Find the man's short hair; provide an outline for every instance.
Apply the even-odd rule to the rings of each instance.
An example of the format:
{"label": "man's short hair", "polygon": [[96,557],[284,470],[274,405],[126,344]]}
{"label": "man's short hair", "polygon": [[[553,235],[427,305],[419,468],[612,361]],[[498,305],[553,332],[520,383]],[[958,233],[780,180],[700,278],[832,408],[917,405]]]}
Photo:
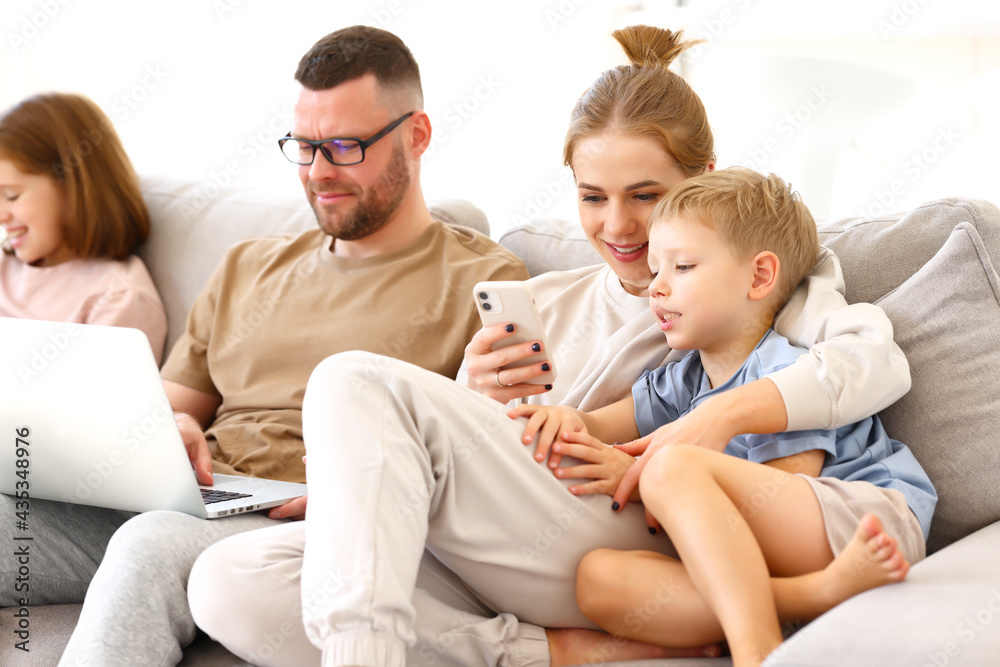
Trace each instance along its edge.
{"label": "man's short hair", "polygon": [[736,257],[747,260],[764,251],[772,251],[780,259],[778,294],[781,304],[786,301],[799,283],[814,269],[819,253],[818,235],[815,221],[799,195],[782,179],[774,174],[764,175],[747,168],[731,167],[687,179],[674,187],[652,212],[647,225],[651,228],[675,218],[698,221],[715,229],[730,247]]}
{"label": "man's short hair", "polygon": [[326,90],[372,73],[381,88],[387,90],[408,89],[417,95],[416,99],[422,107],[422,90],[418,65],[411,52],[399,37],[389,32],[373,27],[359,25],[341,29],[329,34],[317,41],[301,59],[294,78],[306,88],[312,90]]}

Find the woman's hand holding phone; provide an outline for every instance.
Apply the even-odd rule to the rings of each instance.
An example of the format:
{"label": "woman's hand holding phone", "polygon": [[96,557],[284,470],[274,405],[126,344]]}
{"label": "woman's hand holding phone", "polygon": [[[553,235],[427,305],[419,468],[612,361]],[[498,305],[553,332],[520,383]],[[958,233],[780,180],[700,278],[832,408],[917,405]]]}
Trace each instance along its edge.
{"label": "woman's hand holding phone", "polygon": [[469,387],[502,403],[551,390],[556,374],[544,337],[544,331],[527,285],[516,281],[487,281],[476,284],[473,295],[484,326],[466,346],[466,365]]}
{"label": "woman's hand holding phone", "polygon": [[[547,392],[552,387],[539,384],[528,384],[527,381],[540,377],[548,371],[543,366],[550,363],[547,358],[545,349],[541,347],[540,341],[526,342],[492,351],[494,343],[516,333],[516,324],[510,323],[488,326],[478,331],[464,350],[468,375],[468,387],[503,404],[515,399]],[[533,358],[531,364],[515,368],[504,368],[512,363]],[[531,347],[537,343],[541,350],[536,352]],[[498,374],[504,387],[497,383]]]}

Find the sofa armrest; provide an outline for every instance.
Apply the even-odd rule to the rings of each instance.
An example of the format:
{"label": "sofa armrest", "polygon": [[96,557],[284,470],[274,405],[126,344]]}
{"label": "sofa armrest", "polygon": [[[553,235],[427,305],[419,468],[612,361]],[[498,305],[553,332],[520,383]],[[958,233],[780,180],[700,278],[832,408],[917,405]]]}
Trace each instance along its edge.
{"label": "sofa armrest", "polygon": [[766,667],[843,665],[881,667],[888,665],[928,665],[945,666],[994,664],[1000,652],[1000,568],[996,556],[1000,551],[1000,525],[998,521],[936,553],[914,566],[904,582],[875,589],[850,599],[801,629],[767,659]]}

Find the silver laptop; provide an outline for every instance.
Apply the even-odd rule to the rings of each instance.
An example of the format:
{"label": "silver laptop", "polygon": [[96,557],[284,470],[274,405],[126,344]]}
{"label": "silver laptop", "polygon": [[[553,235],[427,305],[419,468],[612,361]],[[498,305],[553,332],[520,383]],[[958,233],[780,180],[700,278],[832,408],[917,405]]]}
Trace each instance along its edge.
{"label": "silver laptop", "polygon": [[[199,487],[182,443],[147,337],[138,329],[50,322],[0,317],[0,340],[3,350],[0,360],[0,493],[140,512],[161,509],[181,511],[200,518],[213,518],[271,508],[307,493],[305,484],[215,474],[213,486]],[[232,499],[203,498],[201,489],[238,495]]]}

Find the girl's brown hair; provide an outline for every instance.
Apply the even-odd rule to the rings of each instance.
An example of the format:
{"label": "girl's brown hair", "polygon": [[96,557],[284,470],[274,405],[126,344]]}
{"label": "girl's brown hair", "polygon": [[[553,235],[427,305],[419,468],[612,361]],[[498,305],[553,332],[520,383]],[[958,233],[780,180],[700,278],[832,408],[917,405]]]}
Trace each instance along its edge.
{"label": "girl's brown hair", "polygon": [[77,257],[126,259],[138,244],[146,240],[150,229],[149,215],[139,189],[138,179],[110,120],[93,101],[78,94],[45,93],[26,98],[0,115],[0,157],[8,159],[22,172],[49,175],[65,193],[67,205],[63,225],[65,244]]}
{"label": "girl's brown hair", "polygon": [[582,139],[610,131],[627,134],[651,136],[660,142],[687,176],[699,175],[715,157],[713,135],[701,100],[681,77],[667,68],[682,53],[699,41],[682,41],[683,30],[675,32],[648,26],[632,26],[614,32],[613,36],[623,48],[632,63],[605,71],[580,98],[573,110],[564,146],[564,164],[571,166],[576,145]]}

